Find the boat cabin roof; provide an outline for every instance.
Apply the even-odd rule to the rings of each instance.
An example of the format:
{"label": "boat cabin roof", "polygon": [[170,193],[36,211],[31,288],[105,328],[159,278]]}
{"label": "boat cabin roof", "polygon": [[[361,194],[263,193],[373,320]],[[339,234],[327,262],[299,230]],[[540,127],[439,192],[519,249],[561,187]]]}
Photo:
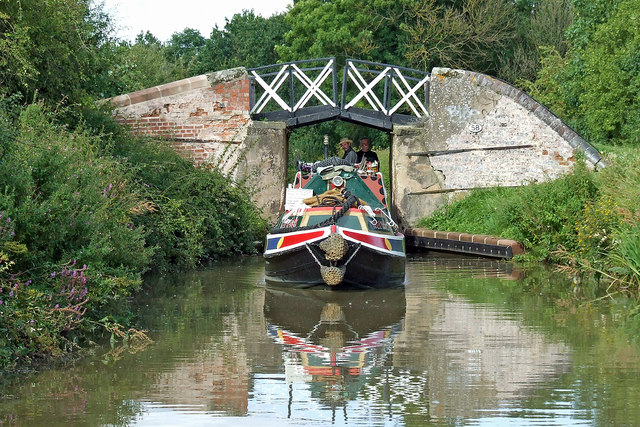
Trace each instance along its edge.
{"label": "boat cabin roof", "polygon": [[[369,175],[365,174],[359,174],[355,171],[351,172],[345,171],[340,171],[340,175],[344,181],[343,186],[362,201],[369,205],[373,209],[380,208],[387,209],[386,194],[381,173],[377,173]],[[335,187],[331,180],[324,179],[320,174],[316,173],[304,175],[298,170],[293,187],[297,188],[312,189],[315,196],[321,194]]]}

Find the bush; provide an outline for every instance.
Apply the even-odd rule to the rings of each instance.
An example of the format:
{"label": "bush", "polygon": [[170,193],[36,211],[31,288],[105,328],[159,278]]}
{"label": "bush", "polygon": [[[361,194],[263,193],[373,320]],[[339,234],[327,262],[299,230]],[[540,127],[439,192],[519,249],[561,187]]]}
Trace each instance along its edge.
{"label": "bush", "polygon": [[251,200],[251,190],[241,183],[235,183],[223,176],[219,170],[208,165],[196,166],[189,160],[178,155],[168,143],[144,138],[133,138],[128,134],[122,136],[118,135],[109,143],[109,153],[122,159],[130,170],[135,170],[135,178],[143,196],[154,209],[133,219],[136,226],[145,229],[147,246],[155,248],[152,264],[161,270],[168,270],[178,267],[193,267],[204,259],[214,259],[241,253],[255,253],[254,243],[263,239],[268,225]]}
{"label": "bush", "polygon": [[594,198],[598,191],[592,173],[582,164],[578,164],[572,174],[558,180],[515,188],[497,188],[474,191],[468,197],[441,209],[428,218],[421,220],[417,226],[442,230],[494,235],[519,241],[526,245],[529,257],[540,260],[553,260],[555,251],[562,247],[572,250],[578,249],[578,239],[574,225],[583,221],[585,204]]}
{"label": "bush", "polygon": [[0,191],[0,369],[37,358],[60,355],[80,346],[97,333],[109,334],[132,321],[125,298],[139,289],[142,274],[155,266],[166,270],[181,266],[192,267],[205,259],[255,251],[253,243],[263,237],[266,223],[250,200],[250,192],[242,186],[233,184],[215,170],[199,167],[180,157],[167,145],[154,141],[132,137],[122,128],[96,111],[89,115],[96,128],[79,125],[74,131],[56,123],[57,117],[40,104],[19,108],[5,99],[0,99],[0,182],[4,183]]}
{"label": "bush", "polygon": [[631,288],[636,296],[640,296],[640,201],[640,158],[636,149],[625,148],[610,158],[608,167],[598,172],[591,171],[581,163],[577,164],[572,173],[555,181],[516,188],[497,188],[474,191],[466,198],[442,208],[429,217],[421,220],[417,226],[441,230],[494,235],[523,242],[527,250],[525,258],[570,265],[574,269],[594,272],[606,276],[616,284],[611,289],[626,292]]}

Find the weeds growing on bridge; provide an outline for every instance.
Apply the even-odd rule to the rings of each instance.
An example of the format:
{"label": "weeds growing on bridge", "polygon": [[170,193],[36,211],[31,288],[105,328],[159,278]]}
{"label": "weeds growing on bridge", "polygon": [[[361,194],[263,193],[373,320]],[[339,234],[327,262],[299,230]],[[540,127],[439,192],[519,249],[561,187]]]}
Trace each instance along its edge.
{"label": "weeds growing on bridge", "polygon": [[525,260],[545,261],[571,267],[576,273],[591,272],[604,278],[602,282],[603,290],[623,292],[640,299],[640,159],[637,148],[619,149],[609,157],[610,166],[595,173],[581,163],[577,164],[572,174],[551,182],[533,184],[517,188],[497,188],[474,191],[467,197],[442,208],[429,217],[420,221],[419,226],[432,229],[492,235],[513,239],[522,242],[526,248]]}

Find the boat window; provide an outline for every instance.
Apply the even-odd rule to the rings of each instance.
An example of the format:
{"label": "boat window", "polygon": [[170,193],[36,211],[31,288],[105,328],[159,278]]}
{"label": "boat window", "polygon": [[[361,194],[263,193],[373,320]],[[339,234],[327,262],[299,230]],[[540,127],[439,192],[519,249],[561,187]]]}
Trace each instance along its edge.
{"label": "boat window", "polygon": [[[339,226],[349,228],[356,230],[362,230],[359,218],[357,216],[345,215],[338,219],[337,224]],[[310,215],[308,219],[307,226],[312,226],[317,224],[329,218],[331,215]]]}
{"label": "boat window", "polygon": [[362,230],[359,218],[356,216],[345,215],[338,219],[337,224],[337,225],[348,228],[356,230]]}

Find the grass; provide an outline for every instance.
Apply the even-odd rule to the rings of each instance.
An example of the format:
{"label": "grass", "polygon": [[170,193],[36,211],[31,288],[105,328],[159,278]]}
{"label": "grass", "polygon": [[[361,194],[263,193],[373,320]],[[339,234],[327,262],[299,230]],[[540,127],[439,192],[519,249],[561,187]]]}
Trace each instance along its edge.
{"label": "grass", "polygon": [[615,147],[605,151],[609,167],[596,172],[579,163],[571,174],[551,182],[533,184],[516,188],[495,188],[472,191],[468,197],[445,206],[420,221],[417,225],[425,228],[479,234],[488,234],[516,240],[523,243],[527,251],[526,259],[569,265],[575,271],[594,271],[610,279],[614,289],[640,296],[640,182],[640,150],[634,147]]}

